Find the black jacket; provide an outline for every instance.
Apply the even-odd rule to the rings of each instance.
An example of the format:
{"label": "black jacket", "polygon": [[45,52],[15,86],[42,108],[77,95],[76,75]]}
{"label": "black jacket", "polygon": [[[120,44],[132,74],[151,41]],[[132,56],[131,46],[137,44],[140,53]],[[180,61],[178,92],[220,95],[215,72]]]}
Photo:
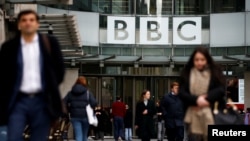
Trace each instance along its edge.
{"label": "black jacket", "polygon": [[[0,124],[7,124],[9,114],[12,110],[13,106],[15,103],[21,84],[23,67],[23,63],[21,49],[21,37],[19,34],[14,38],[9,40],[4,43],[3,44],[0,51],[0,67],[1,65],[0,74],[0,114],[1,112],[0,120]],[[40,63],[42,70],[41,68],[42,83],[43,91],[45,95],[45,101],[50,114],[52,119],[55,119],[62,115],[62,107],[60,94],[59,89],[59,84],[63,81],[64,75],[64,67],[62,55],[59,44],[56,38],[52,36],[48,36],[51,48],[49,53],[44,43],[40,33],[39,35],[39,45],[41,54],[40,58],[42,63]]]}
{"label": "black jacket", "polygon": [[[138,102],[136,106],[136,110],[135,125],[137,125],[139,127],[137,131],[139,138],[146,136],[147,135],[144,134],[151,134],[147,136],[153,137],[155,131],[154,130],[154,122],[153,118],[156,113],[156,109],[155,102],[151,100],[148,100],[148,103],[146,107],[143,101]],[[148,110],[148,114],[147,115],[143,115],[143,111],[146,109]]]}
{"label": "black jacket", "polygon": [[130,108],[126,110],[126,113],[124,119],[124,124],[125,128],[132,128],[133,127],[132,122],[133,117],[132,116],[132,111]]}
{"label": "black jacket", "polygon": [[[162,113],[163,114],[162,106],[156,106],[156,109],[157,113]],[[163,115],[157,115],[157,121],[160,122],[163,120]]]}
{"label": "black jacket", "polygon": [[171,93],[167,93],[163,98],[161,102],[161,106],[163,111],[163,114],[165,122],[166,128],[174,128],[178,126],[184,126],[184,122],[183,121],[184,117],[184,113],[183,106],[182,102],[178,95],[174,95]]}
{"label": "black jacket", "polygon": [[97,102],[93,95],[89,92],[89,100],[87,97],[87,88],[79,84],[77,84],[73,86],[71,91],[68,93],[64,99],[65,102],[68,108],[68,110],[70,114],[71,118],[87,118],[86,107],[89,103],[93,109],[94,108],[97,104]]}

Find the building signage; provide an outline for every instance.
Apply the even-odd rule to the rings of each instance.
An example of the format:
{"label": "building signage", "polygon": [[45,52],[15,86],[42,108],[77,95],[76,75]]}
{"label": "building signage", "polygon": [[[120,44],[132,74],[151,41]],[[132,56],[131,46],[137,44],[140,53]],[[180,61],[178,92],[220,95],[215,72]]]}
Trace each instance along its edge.
{"label": "building signage", "polygon": [[[201,17],[173,17],[173,32],[169,32],[169,17],[140,17],[139,19],[140,25],[139,34],[136,34],[136,27],[135,29],[136,24],[135,17],[124,17],[108,16],[107,39],[107,43],[120,44],[133,44],[137,43],[142,44],[152,44],[156,45],[175,44],[175,45],[201,44]],[[173,41],[169,40],[169,36],[173,36]],[[138,43],[136,39],[136,38],[139,38]]]}

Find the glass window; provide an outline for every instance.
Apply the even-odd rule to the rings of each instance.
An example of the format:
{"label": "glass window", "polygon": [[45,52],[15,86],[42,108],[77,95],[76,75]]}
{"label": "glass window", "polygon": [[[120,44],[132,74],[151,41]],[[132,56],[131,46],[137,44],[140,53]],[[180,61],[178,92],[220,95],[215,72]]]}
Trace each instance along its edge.
{"label": "glass window", "polygon": [[185,52],[184,48],[174,48],[174,56],[184,56],[185,55],[184,51]]}
{"label": "glass window", "polygon": [[172,0],[136,0],[136,13],[140,15],[168,15],[172,14]]}
{"label": "glass window", "polygon": [[176,15],[180,15],[197,14],[206,14],[210,13],[209,8],[210,10],[210,0],[175,0],[175,7],[174,14]]}
{"label": "glass window", "polygon": [[245,47],[232,47],[228,48],[228,55],[241,55],[245,54]]}
{"label": "glass window", "polygon": [[129,56],[133,55],[133,51],[132,48],[122,48],[121,51],[121,55],[125,56]]}
{"label": "glass window", "polygon": [[191,56],[191,55],[193,52],[195,48],[185,48],[185,56]]}
{"label": "glass window", "polygon": [[236,12],[241,12],[245,11],[245,0],[212,0],[212,13],[221,13]]}
{"label": "glass window", "polygon": [[91,0],[92,2],[92,6],[91,4],[92,10],[92,11],[97,12],[104,13],[106,14],[111,13],[111,7],[112,1],[110,0]]}
{"label": "glass window", "polygon": [[120,53],[121,49],[122,48],[110,47],[102,47],[102,54],[105,55],[115,55],[113,54],[118,55],[120,55],[121,51]]}
{"label": "glass window", "polygon": [[215,48],[210,48],[211,50],[211,54],[214,56],[218,56],[227,55],[227,48],[225,47],[217,47]]}
{"label": "glass window", "polygon": [[145,56],[149,55],[148,56],[156,55],[163,56],[164,54],[164,48],[159,48],[155,47],[157,48],[143,48],[143,55],[147,55]]}
{"label": "glass window", "polygon": [[83,46],[84,53],[87,54],[99,54],[98,49],[100,48],[96,47],[85,46],[84,48]]}

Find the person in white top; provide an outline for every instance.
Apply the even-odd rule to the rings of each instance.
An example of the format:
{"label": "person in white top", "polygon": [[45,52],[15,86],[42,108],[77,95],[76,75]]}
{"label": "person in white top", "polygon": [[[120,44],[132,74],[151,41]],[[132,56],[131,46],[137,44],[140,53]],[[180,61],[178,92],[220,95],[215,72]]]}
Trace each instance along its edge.
{"label": "person in white top", "polygon": [[17,33],[16,37],[5,42],[2,46],[0,52],[0,98],[0,125],[7,125],[7,141],[23,141],[23,132],[27,124],[31,129],[30,141],[47,141],[49,133],[50,126],[53,121],[62,115],[62,106],[60,94],[58,87],[62,81],[64,76],[64,68],[61,50],[58,42],[55,37],[38,33],[39,25],[39,17],[37,13],[31,10],[25,10],[18,13],[17,20],[19,33]]}

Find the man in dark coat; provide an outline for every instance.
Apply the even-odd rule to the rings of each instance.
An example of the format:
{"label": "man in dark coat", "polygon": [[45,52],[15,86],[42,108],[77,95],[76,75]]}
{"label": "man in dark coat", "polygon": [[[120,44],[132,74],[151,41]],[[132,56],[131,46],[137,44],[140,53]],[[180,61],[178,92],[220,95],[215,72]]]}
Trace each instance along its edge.
{"label": "man in dark coat", "polygon": [[64,68],[61,50],[58,41],[53,37],[39,34],[37,31],[39,27],[39,17],[36,12],[29,10],[21,11],[17,17],[18,28],[20,32],[15,38],[5,42],[2,46],[0,52],[0,113],[1,113],[0,120],[0,125],[8,125],[8,141],[22,141],[24,137],[22,137],[24,129],[27,124],[30,126],[32,133],[30,137],[31,141],[46,141],[49,131],[51,121],[62,115],[62,109],[60,93],[58,88],[64,77]]}
{"label": "man in dark coat", "polygon": [[184,121],[183,123],[184,113],[183,106],[182,102],[178,96],[179,85],[177,82],[173,82],[171,85],[171,92],[165,95],[162,100],[161,104],[163,112],[164,119],[165,121],[166,133],[168,140],[169,141],[183,141],[184,137]]}

